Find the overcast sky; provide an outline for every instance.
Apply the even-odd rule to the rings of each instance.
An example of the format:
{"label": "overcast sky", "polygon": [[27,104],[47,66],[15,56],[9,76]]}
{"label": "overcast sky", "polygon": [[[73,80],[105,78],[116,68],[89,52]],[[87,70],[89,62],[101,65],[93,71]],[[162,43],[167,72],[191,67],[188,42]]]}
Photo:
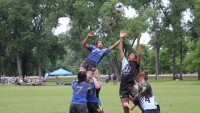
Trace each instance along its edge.
{"label": "overcast sky", "polygon": [[[59,17],[59,25],[55,30],[54,28],[55,32],[54,30],[55,35],[57,35],[61,33],[66,32],[68,29],[69,31],[69,25],[68,27],[69,19],[65,17],[61,17],[60,19]],[[135,16],[136,14],[135,10],[131,8],[127,8],[129,9],[125,9],[125,16],[129,18],[131,18]],[[147,44],[150,40],[150,35],[146,32],[144,33],[142,33],[141,42],[142,43]],[[190,10],[185,11],[184,14],[183,12],[184,18],[183,22],[187,22],[187,21],[192,19],[191,16]],[[162,0],[165,5],[169,4],[169,0]]]}

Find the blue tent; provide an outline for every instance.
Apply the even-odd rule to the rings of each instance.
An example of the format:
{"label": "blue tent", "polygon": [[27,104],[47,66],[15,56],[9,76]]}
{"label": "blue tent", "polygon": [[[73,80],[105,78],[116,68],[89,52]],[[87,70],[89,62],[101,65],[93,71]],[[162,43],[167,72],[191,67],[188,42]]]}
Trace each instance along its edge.
{"label": "blue tent", "polygon": [[57,76],[61,75],[65,76],[69,75],[73,75],[73,73],[68,71],[61,68],[53,72],[50,72],[49,75],[52,76]]}
{"label": "blue tent", "polygon": [[64,76],[73,75],[73,73],[68,71],[61,68],[57,70],[52,72],[45,73],[44,78],[44,80],[46,80],[48,76]]}

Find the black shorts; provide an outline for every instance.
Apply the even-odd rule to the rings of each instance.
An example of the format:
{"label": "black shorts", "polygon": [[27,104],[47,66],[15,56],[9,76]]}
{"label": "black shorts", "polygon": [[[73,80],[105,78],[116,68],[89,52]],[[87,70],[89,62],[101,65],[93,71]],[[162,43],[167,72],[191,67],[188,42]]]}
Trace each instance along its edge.
{"label": "black shorts", "polygon": [[103,109],[101,105],[98,104],[98,102],[87,102],[87,105],[89,113],[103,113]]}
{"label": "black shorts", "polygon": [[160,113],[160,111],[156,109],[151,109],[153,110],[146,110],[141,113]]}
{"label": "black shorts", "polygon": [[120,86],[120,91],[119,92],[120,98],[129,98],[129,96],[130,96],[134,97],[137,93],[138,95],[138,90],[133,87],[134,86],[124,87]]}
{"label": "black shorts", "polygon": [[94,71],[97,67],[97,66],[96,62],[93,61],[89,59],[86,59],[82,62],[81,67],[82,67],[86,69],[88,71]]}
{"label": "black shorts", "polygon": [[88,113],[87,105],[77,104],[72,104],[70,105],[70,109],[69,113]]}

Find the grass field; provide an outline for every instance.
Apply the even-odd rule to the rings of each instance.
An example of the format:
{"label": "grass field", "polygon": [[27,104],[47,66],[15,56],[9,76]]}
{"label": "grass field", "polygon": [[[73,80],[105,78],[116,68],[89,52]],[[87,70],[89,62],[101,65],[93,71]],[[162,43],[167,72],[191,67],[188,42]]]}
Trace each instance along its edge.
{"label": "grass field", "polygon": [[[17,86],[11,85],[13,86],[4,85],[6,86],[0,86],[0,113],[68,113],[72,94],[71,86],[54,86],[52,82],[48,82],[46,86]],[[200,81],[194,79],[190,79],[182,81],[177,85],[175,81],[162,79],[158,81],[152,80],[149,81],[152,85],[155,96],[160,105],[161,109],[161,113],[200,113]],[[101,91],[100,96],[104,110],[104,113],[123,113],[119,97],[119,86],[113,86],[111,82],[107,84],[103,82],[103,86]],[[137,113],[141,113],[137,106],[136,110],[129,112]]]}

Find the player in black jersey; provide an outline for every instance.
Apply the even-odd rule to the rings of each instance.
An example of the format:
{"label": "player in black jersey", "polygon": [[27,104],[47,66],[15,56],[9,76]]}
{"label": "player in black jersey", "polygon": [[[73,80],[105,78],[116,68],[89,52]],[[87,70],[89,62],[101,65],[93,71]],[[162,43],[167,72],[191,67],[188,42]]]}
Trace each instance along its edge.
{"label": "player in black jersey", "polygon": [[[140,63],[140,50],[141,52],[140,45],[140,39],[141,35],[140,34],[137,40],[137,55],[133,53],[130,54],[127,60],[127,58],[126,58],[124,53],[123,50],[123,39],[125,38],[120,38],[119,48],[120,56],[120,57],[122,61],[121,79],[120,88],[119,92],[121,100],[122,106],[124,102],[125,103],[128,103],[129,101],[129,95],[136,95],[134,94],[138,93],[136,89],[133,88],[135,84],[135,77],[136,73],[139,69]],[[127,107],[123,107],[124,113],[129,113],[129,108]]]}

